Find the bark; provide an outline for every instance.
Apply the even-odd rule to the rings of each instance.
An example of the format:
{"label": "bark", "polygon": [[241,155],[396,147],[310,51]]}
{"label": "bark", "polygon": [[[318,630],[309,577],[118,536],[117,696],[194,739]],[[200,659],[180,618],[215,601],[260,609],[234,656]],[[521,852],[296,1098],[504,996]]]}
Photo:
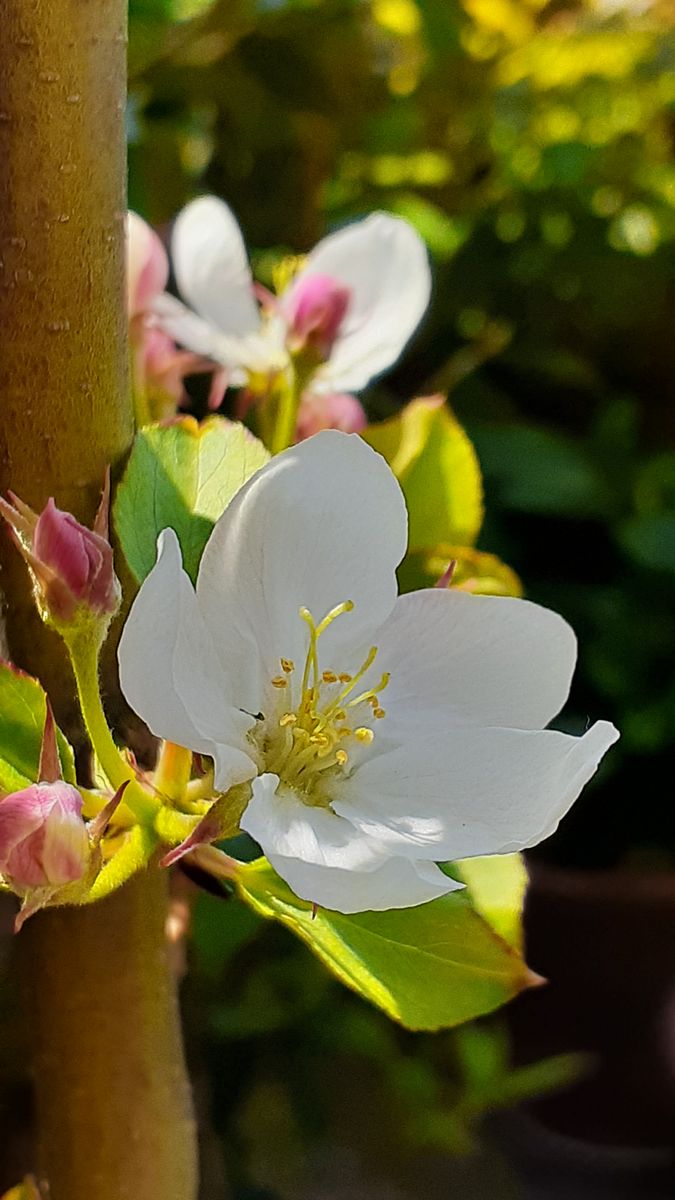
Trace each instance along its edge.
{"label": "bark", "polygon": [[[124,143],[126,0],[5,0],[1,7],[0,85],[0,489],[10,488],[38,510],[49,496],[87,522],[93,518],[107,463],[118,469],[132,441],[133,421],[128,376],[124,282],[125,149]],[[175,991],[165,948],[166,879],[153,868],[108,899],[89,908],[53,910],[32,918],[19,936],[18,960],[24,976],[29,1041],[34,1047],[41,1158],[39,1173],[48,1181],[52,1200],[193,1200],[196,1193],[195,1133],[185,1072]],[[5,633],[11,659],[43,680],[61,721],[73,727],[73,682],[61,645],[36,617],[24,565],[7,536],[0,530],[0,580],[5,599]]]}

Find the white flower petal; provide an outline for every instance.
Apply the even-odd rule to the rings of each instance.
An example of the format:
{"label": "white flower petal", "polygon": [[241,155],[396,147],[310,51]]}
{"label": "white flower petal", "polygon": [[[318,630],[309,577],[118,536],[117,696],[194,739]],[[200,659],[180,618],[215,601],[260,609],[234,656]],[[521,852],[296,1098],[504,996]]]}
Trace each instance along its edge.
{"label": "white flower petal", "polygon": [[433,863],[413,861],[397,857],[390,858],[373,871],[365,872],[320,866],[271,854],[268,858],[272,866],[300,898],[324,908],[347,914],[369,911],[381,911],[419,905],[459,889],[462,885],[444,875]]}
{"label": "white flower petal", "polygon": [[254,780],[252,796],[240,824],[261,846],[272,866],[300,898],[345,913],[407,907],[428,901],[462,886],[444,875],[433,863],[392,856],[375,840],[363,835],[349,823],[325,809],[305,805],[286,788],[277,793],[278,777],[268,773]]}
{"label": "white flower petal", "polygon": [[389,845],[397,853],[439,861],[510,852],[533,846],[551,834],[595,771],[601,759],[620,734],[609,722],[599,721],[579,739],[559,732],[467,727],[449,730],[444,738],[437,734],[415,737],[409,743],[368,759],[340,784],[340,794],[332,807],[369,835]]}
{"label": "white flower petal", "polygon": [[223,332],[240,336],[257,332],[260,327],[260,317],[253,290],[253,283],[244,242],[236,219],[227,205],[213,196],[203,196],[187,205],[176,219],[172,236],[172,256],[177,283],[181,294],[200,316]]}
{"label": "white flower petal", "polygon": [[387,727],[395,721],[407,729],[465,724],[540,730],[559,712],[567,698],[576,658],[576,638],[570,626],[557,613],[522,599],[470,595],[451,590],[429,589],[400,596],[376,639],[379,649],[373,672],[391,671],[391,678],[381,701],[387,712]]}
{"label": "white flower petal", "polygon": [[372,379],[394,363],[417,327],[429,303],[431,280],[428,256],[422,239],[406,221],[385,213],[376,213],[320,241],[312,252],[285,300],[290,303],[293,289],[311,274],[327,275],[350,288],[352,293],[349,307],[327,364],[318,371],[312,382],[314,392],[349,392],[361,390]]}
{"label": "white flower petal", "polygon": [[[226,334],[194,313],[177,299],[166,292],[155,298],[152,304],[152,313],[159,328],[174,340],[194,353],[210,359],[228,368],[232,372],[263,371],[284,362],[259,332],[238,336]],[[237,386],[246,381],[246,373],[230,376],[229,382]]]}
{"label": "white flower petal", "polygon": [[[182,567],[180,547],[174,530],[166,529],[158,538],[158,561],[141,586],[123,630],[118,652],[121,688],[129,704],[145,721],[155,735],[218,759],[220,787],[252,777],[256,769],[241,744],[251,720],[232,706],[225,676],[219,677],[215,669],[218,660],[209,646],[201,621],[194,590]],[[209,728],[203,728],[210,716]]]}
{"label": "white flower petal", "polygon": [[337,618],[320,638],[321,666],[352,672],[362,664],[343,657],[386,619],[396,598],[395,568],[405,551],[407,516],[400,488],[384,460],[355,435],[325,431],[276,456],[241,489],[216,524],[202,557],[197,586],[198,603],[216,645],[247,636],[259,649],[267,680],[278,673],[280,656],[294,660],[299,675],[308,647],[308,627],[299,615],[300,605],[309,609],[317,622],[342,601],[353,601],[354,610]]}
{"label": "white flower petal", "polygon": [[257,841],[266,855],[297,859],[317,865],[367,872],[373,870],[390,857],[390,852],[373,840],[359,832],[347,821],[325,808],[306,805],[288,786],[280,785],[278,775],[266,773],[253,780],[253,794],[241,820],[241,827]]}

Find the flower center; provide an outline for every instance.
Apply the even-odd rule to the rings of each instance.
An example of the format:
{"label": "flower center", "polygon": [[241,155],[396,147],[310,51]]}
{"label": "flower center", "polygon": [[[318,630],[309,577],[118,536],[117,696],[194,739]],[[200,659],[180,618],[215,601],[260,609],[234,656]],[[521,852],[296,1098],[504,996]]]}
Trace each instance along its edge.
{"label": "flower center", "polygon": [[386,715],[379,696],[390,680],[386,671],[375,685],[359,692],[359,684],[374,663],[379,649],[371,647],[359,669],[354,674],[330,669],[319,669],[319,641],[322,635],[337,618],[354,610],[353,602],[345,601],[335,607],[317,624],[308,609],[302,607],[298,613],[309,629],[309,642],[302,675],[298,686],[295,664],[287,658],[280,658],[281,673],[270,681],[279,694],[277,710],[270,718],[265,745],[266,768],[301,794],[307,804],[327,804],[318,785],[331,775],[342,773],[348,765],[354,743],[369,744],[374,740],[374,731],[365,721],[382,719]]}

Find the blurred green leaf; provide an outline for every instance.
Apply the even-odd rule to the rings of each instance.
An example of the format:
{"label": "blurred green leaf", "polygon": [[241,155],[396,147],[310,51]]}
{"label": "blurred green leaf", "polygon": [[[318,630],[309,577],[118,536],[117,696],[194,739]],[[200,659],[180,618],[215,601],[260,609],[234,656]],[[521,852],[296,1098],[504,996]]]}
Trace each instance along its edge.
{"label": "blurred green leaf", "polygon": [[319,909],[313,914],[312,905],[298,899],[263,858],[241,869],[237,886],[243,899],[264,917],[278,920],[300,938],[343,983],[410,1029],[431,1030],[454,1026],[498,1007],[536,981],[521,958],[472,907],[469,896],[461,891],[414,908],[350,915]]}
{"label": "blurred green leaf", "polygon": [[472,435],[488,485],[492,484],[497,491],[500,502],[507,508],[527,512],[574,516],[601,516],[607,513],[609,499],[604,481],[590,461],[586,459],[582,447],[564,436],[540,429],[517,426],[476,426]]}
{"label": "blurred green leaf", "polygon": [[665,513],[658,515],[637,517],[625,523],[619,531],[619,540],[624,549],[639,565],[661,571],[675,572],[675,513]]}
{"label": "blurred green leaf", "polygon": [[482,484],[479,464],[471,442],[440,396],[416,399],[405,406],[397,416],[379,424],[368,426],[363,434],[365,440],[385,457],[401,484],[409,512],[409,545],[411,552],[434,547],[441,541],[472,546],[479,532],[483,515]]}
{"label": "blurred green leaf", "polygon": [[[0,790],[7,792],[22,789],[37,780],[41,745],[46,713],[46,695],[39,682],[8,663],[0,661]],[[70,782],[75,782],[75,769],[72,749],[61,732],[56,730],[63,777]]]}
{"label": "blurred green leaf", "polygon": [[157,536],[164,528],[173,527],[180,541],[185,569],[194,583],[203,550],[216,520],[245,481],[269,459],[268,451],[243,426],[220,417],[211,417],[199,425],[192,417],[183,417],[170,424],[147,427],[138,434],[123,478],[118,488],[113,509],[114,524],[128,565],[138,581],[142,581],[155,564]]}
{"label": "blurred green leaf", "polygon": [[214,980],[218,979],[238,950],[256,936],[261,927],[261,921],[250,909],[242,905],[229,902],[226,898],[217,898],[201,891],[193,908],[190,942],[197,966],[203,977]]}

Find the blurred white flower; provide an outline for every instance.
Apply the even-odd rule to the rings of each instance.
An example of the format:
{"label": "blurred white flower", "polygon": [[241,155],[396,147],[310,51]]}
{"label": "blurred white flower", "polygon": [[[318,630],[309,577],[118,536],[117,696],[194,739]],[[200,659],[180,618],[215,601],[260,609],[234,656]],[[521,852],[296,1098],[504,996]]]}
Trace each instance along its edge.
{"label": "blurred white flower", "polygon": [[358,437],[329,430],[277,455],[242,488],[216,524],[203,555],[195,591],[182,567],[179,543],[171,528],[160,534],[158,562],[140,589],[123,633],[119,652],[123,692],[155,734],[214,758],[216,787],[222,790],[251,781],[241,827],[256,839],[277,871],[301,898],[344,912],[405,907],[427,901],[458,886],[434,864],[441,861],[509,852],[533,845],[551,834],[618,735],[611,723],[598,722],[581,738],[543,729],[566,700],[576,655],[574,632],[557,614],[525,601],[432,589],[398,597],[395,570],[406,549],[407,513],[398,483],[385,462]]}
{"label": "blurred white flower", "polygon": [[421,238],[405,220],[378,212],[320,241],[278,297],[266,292],[259,305],[261,290],[253,282],[241,230],[226,203],[207,195],[188,204],[175,221],[172,242],[172,255],[178,288],[193,311],[166,294],[157,298],[153,307],[166,333],[197,354],[206,355],[228,369],[233,383],[244,383],[252,377],[272,375],[285,369],[293,356],[303,355],[312,368],[310,380],[304,380],[314,395],[358,391],[395,362],[420,322],[428,304],[431,282],[427,253]]}
{"label": "blurred white flower", "polygon": [[[146,420],[171,416],[185,397],[184,378],[189,374],[214,372],[214,364],[188,351],[179,351],[173,339],[159,327],[152,311],[154,303],[166,288],[169,276],[169,261],[161,240],[149,224],[133,211],[128,211],[126,224],[127,272],[127,303],[129,322],[129,337],[132,354],[134,396],[141,401],[141,416]],[[215,371],[212,393],[219,403],[223,390],[219,372]]]}

